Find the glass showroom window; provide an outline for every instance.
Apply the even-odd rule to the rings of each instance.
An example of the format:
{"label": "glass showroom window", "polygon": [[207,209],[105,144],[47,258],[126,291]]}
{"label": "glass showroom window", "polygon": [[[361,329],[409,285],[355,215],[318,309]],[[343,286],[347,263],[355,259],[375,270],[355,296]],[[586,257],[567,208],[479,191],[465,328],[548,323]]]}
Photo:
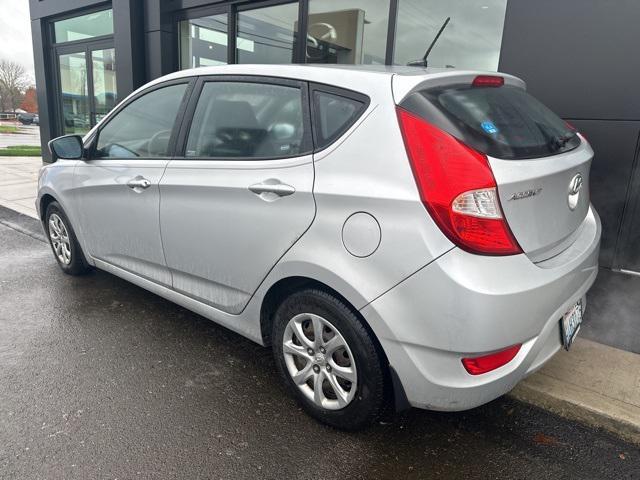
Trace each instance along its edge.
{"label": "glass showroom window", "polygon": [[70,133],[81,134],[86,132],[110,111],[117,102],[116,59],[113,37],[113,14],[111,8],[53,22],[54,50],[57,59],[58,81],[55,91],[60,113],[56,126],[60,133]]}
{"label": "glass showroom window", "polygon": [[54,22],[54,27],[55,43],[59,43],[80,40],[109,35],[113,35],[113,11],[109,9]]}
{"label": "glass showroom window", "polygon": [[61,90],[59,93],[61,99],[64,122],[63,129],[63,134],[82,134],[89,130],[91,126],[90,121],[90,112],[87,76],[87,65],[85,52],[80,53],[66,54],[58,56],[60,86]]}
{"label": "glass showroom window", "polygon": [[184,21],[180,22],[180,68],[182,69],[223,64],[227,64],[227,44],[228,40],[227,31],[228,15],[224,13]]}
{"label": "glass showroom window", "polygon": [[465,0],[399,0],[396,32],[394,64],[405,64],[410,61],[422,58],[426,50],[447,18],[450,17],[450,21],[430,54],[428,61],[429,66],[438,67],[477,69],[496,71],[498,66],[507,0],[484,0],[476,2]]}
{"label": "glass showroom window", "polygon": [[384,64],[385,57],[389,9],[389,0],[310,0],[309,5],[308,30],[306,53],[306,62],[311,63],[370,64]]}
{"label": "glass showroom window", "polygon": [[101,49],[91,51],[93,87],[95,122],[100,121],[110,110],[114,108],[117,102],[117,88],[115,62],[115,48]]}
{"label": "glass showroom window", "polygon": [[257,63],[266,64],[293,63],[295,56],[295,48],[294,48],[298,16],[298,2],[242,11],[237,13],[237,27],[236,54],[238,63]]}

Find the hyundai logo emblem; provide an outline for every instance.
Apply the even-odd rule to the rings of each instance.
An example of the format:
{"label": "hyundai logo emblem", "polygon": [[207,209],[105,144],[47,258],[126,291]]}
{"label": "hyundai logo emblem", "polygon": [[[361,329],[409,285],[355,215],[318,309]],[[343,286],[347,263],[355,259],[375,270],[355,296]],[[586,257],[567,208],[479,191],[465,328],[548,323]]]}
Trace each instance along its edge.
{"label": "hyundai logo emblem", "polygon": [[569,184],[568,193],[568,205],[570,210],[574,210],[577,206],[579,201],[580,191],[583,185],[583,178],[581,174],[577,173],[571,180]]}

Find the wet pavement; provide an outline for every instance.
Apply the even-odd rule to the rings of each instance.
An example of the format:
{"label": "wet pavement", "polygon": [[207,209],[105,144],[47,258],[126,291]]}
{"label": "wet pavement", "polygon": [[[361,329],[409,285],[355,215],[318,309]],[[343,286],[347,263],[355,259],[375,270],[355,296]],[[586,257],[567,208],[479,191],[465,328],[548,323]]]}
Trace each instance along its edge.
{"label": "wet pavement", "polygon": [[0,451],[0,479],[61,478],[293,478],[308,479],[439,478],[640,479],[640,449],[602,432],[593,430],[505,398],[469,412],[450,414],[411,410],[361,433],[343,433],[323,426],[310,419],[286,395],[275,373],[271,352],[188,311],[109,274],[97,271],[84,277],[67,277],[58,270],[48,246],[40,240],[36,221],[9,215],[0,207]]}

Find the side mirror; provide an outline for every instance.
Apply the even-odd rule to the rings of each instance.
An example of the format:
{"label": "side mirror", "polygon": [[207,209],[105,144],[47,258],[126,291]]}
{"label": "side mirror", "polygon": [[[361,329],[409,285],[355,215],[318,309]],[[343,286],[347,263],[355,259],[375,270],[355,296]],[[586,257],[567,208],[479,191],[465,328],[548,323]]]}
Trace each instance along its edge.
{"label": "side mirror", "polygon": [[51,140],[48,144],[49,149],[52,154],[54,162],[58,159],[64,159],[75,160],[83,158],[84,152],[82,138],[78,135],[65,135]]}

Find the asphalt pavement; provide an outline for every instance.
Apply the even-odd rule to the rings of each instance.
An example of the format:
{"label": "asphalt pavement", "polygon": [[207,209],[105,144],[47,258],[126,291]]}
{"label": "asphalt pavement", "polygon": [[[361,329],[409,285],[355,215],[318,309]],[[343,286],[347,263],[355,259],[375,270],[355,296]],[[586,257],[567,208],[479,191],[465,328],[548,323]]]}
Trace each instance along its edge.
{"label": "asphalt pavement", "polygon": [[97,271],[81,278],[61,274],[35,220],[0,207],[0,452],[0,479],[163,478],[265,478],[318,479],[431,478],[640,479],[640,449],[604,432],[594,430],[506,398],[464,413],[438,413],[415,410],[394,416],[362,433],[345,433],[320,425],[305,415],[285,393],[276,375],[269,351],[201,317],[111,275]]}

